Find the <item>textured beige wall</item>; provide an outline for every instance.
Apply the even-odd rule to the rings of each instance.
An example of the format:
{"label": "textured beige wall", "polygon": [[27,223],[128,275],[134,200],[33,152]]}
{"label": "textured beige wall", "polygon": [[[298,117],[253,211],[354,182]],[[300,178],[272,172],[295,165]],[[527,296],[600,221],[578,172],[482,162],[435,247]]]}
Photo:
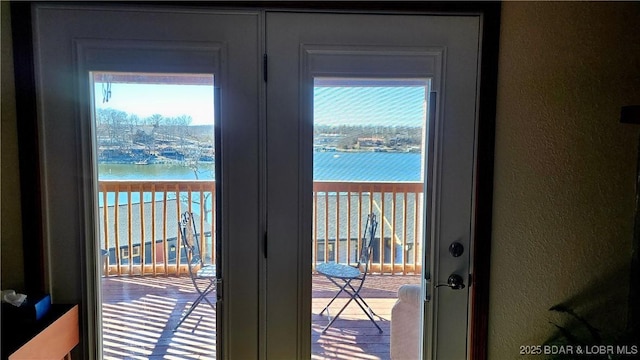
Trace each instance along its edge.
{"label": "textured beige wall", "polygon": [[495,161],[493,230],[489,334],[489,359],[518,359],[519,345],[540,344],[554,332],[550,322],[565,319],[547,311],[552,305],[566,301],[607,335],[624,329],[626,318],[635,188],[634,183],[640,126],[619,123],[621,105],[640,105],[640,3],[534,3],[506,2],[503,5],[499,65]]}
{"label": "textured beige wall", "polygon": [[1,200],[1,226],[0,244],[1,250],[1,289],[7,289],[24,290],[23,254],[22,249],[22,233],[18,154],[17,133],[12,51],[11,31],[9,1],[0,1],[1,33],[1,119],[1,182],[0,186]]}

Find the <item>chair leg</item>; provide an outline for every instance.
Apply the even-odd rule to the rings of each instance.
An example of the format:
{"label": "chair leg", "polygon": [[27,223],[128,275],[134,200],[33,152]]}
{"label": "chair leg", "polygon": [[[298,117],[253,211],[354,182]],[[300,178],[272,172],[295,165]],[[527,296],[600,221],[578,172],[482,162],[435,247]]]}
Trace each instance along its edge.
{"label": "chair leg", "polygon": [[212,308],[215,312],[215,306],[210,302],[206,296],[213,291],[214,287],[213,288],[214,283],[213,282],[207,286],[202,292],[197,287],[196,289],[199,293],[199,295],[187,311],[182,317],[177,325],[174,327],[173,332],[177,331],[178,329],[186,319],[204,299]]}
{"label": "chair leg", "polygon": [[322,333],[325,334],[328,329],[342,313],[351,302],[351,301],[355,300],[355,301],[369,319],[376,327],[379,331],[379,333],[383,333],[383,331],[369,312],[376,316],[377,316],[365,302],[366,308],[358,301],[358,298],[363,299],[357,294],[352,294],[348,291],[344,291],[350,295],[350,298],[334,317],[332,317],[329,323],[323,328]]}
{"label": "chair leg", "polygon": [[174,327],[173,331],[175,332],[180,326],[195,309],[201,302],[203,298],[207,299],[205,298],[202,293],[192,304],[185,314],[182,317],[178,324]]}
{"label": "chair leg", "polygon": [[[340,287],[340,291],[338,293],[320,313],[321,314],[326,310],[328,315],[328,308],[338,296],[339,294],[343,292],[347,293],[350,297],[348,301],[345,304],[338,312],[335,316],[331,318],[329,323],[325,327],[322,331],[324,335],[328,329],[342,313],[350,303],[354,300],[367,316],[369,319],[376,327],[381,334],[383,331],[372,316],[373,315],[377,316],[370,307],[359,294],[362,284],[356,289],[351,285],[351,280],[345,280],[345,284],[341,287],[333,278],[329,278],[333,283]],[[347,289],[347,285],[351,290]]]}
{"label": "chair leg", "polygon": [[196,308],[199,303],[199,301],[197,301],[193,303],[188,310],[182,317],[178,324],[174,327],[173,332],[177,331],[178,329],[181,325],[191,313]]}
{"label": "chair leg", "polygon": [[338,312],[335,316],[331,317],[331,318],[328,324],[323,328],[322,333],[323,334],[325,334],[329,327],[333,324],[353,299],[354,298],[350,298],[347,302]]}
{"label": "chair leg", "polygon": [[204,297],[204,299],[211,307],[215,312],[216,308],[214,304],[210,302],[208,298],[206,297]]}
{"label": "chair leg", "polygon": [[[357,290],[354,288],[349,284],[349,286],[357,298],[355,299],[358,303],[360,306],[360,302],[368,309],[371,314],[379,317],[366,302],[359,294],[359,289]],[[362,306],[360,307],[364,310],[365,310]]]}
{"label": "chair leg", "polygon": [[338,284],[333,278],[327,278],[333,283],[341,289],[336,293],[336,294],[319,314],[322,315],[326,310],[328,315],[328,309],[329,307],[340,294],[345,291],[346,286],[349,285],[349,284],[351,280],[345,280],[345,284],[343,285]]}
{"label": "chair leg", "polygon": [[[212,308],[215,312],[216,309],[214,304],[212,304],[206,296],[214,290],[215,283],[213,282],[212,282],[201,292],[199,291],[202,297]],[[206,294],[204,295],[201,294]]]}
{"label": "chair leg", "polygon": [[[357,294],[355,294],[354,298],[353,298],[358,305],[363,311],[374,325],[378,328],[380,334],[381,333],[384,332],[383,331],[374,319],[373,316],[379,316],[373,312],[373,311],[363,299]],[[359,302],[358,297],[364,304],[364,306]]]}

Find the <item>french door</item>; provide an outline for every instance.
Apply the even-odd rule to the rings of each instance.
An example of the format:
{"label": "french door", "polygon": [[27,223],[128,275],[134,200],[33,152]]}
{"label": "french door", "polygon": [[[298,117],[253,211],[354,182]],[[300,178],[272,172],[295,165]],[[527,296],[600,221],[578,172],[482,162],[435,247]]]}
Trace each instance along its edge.
{"label": "french door", "polygon": [[[156,356],[195,356],[194,348],[205,349],[207,357],[254,358],[259,337],[258,310],[259,239],[262,233],[259,205],[260,103],[260,68],[259,14],[255,12],[222,12],[203,10],[175,10],[122,7],[36,5],[34,9],[37,84],[40,100],[40,122],[45,225],[48,247],[49,287],[55,302],[83,302],[83,358],[146,358]],[[194,118],[196,114],[177,102],[187,85],[209,88],[205,106],[213,109],[206,122],[215,122],[215,190],[209,181],[190,181],[192,188],[181,181],[166,183],[167,178],[149,177],[113,190],[101,180],[98,169],[105,152],[117,152],[124,166],[149,159],[167,164],[136,165],[140,167],[159,166],[188,167],[189,159],[203,161],[202,156],[192,157],[187,142],[197,141],[193,130],[187,138],[176,133],[176,124],[146,122],[145,115],[123,108],[113,109],[115,113],[129,112],[145,123],[110,129],[114,135],[102,142],[99,106],[116,107],[117,99],[142,104],[151,93],[156,97],[147,102],[151,116],[170,117],[171,106]],[[171,279],[158,277],[157,283],[140,286],[174,289],[172,294],[159,296],[146,291],[132,299],[114,304],[103,303],[106,281],[114,279],[129,281],[157,276],[187,276],[177,225],[181,211],[196,210],[195,199],[209,197],[214,193],[214,218],[198,224],[200,234],[215,238],[216,249],[211,249],[211,239],[201,245],[210,249],[208,259],[217,265],[218,288],[212,301],[216,300],[214,340],[208,334],[204,340],[175,327],[184,307],[177,296],[187,291],[193,301],[197,295],[190,283],[171,285]],[[125,88],[140,85],[163,87],[179,86],[173,94],[160,91],[132,93]],[[154,137],[151,151],[140,146],[141,140],[127,140],[136,134]],[[125,157],[137,152],[144,154],[138,160]],[[211,318],[198,331],[211,327]],[[113,116],[111,123],[122,123]],[[106,266],[103,253],[110,259]]]}
{"label": "french door", "polygon": [[[350,264],[358,248],[359,215],[350,214],[344,244],[355,244],[342,261],[338,249],[343,241],[339,224],[331,225],[336,237],[331,239],[326,228],[323,246],[314,243],[317,231],[314,178],[314,132],[322,111],[331,111],[331,103],[323,109],[318,94],[325,90],[342,99],[342,90],[366,91],[371,88],[396,98],[397,108],[410,106],[401,99],[414,94],[412,126],[396,119],[379,131],[395,130],[393,139],[382,135],[333,135],[329,129],[318,137],[352,141],[330,157],[359,156],[366,152],[388,152],[412,158],[417,174],[410,194],[384,190],[330,190],[333,201],[357,199],[370,205],[363,213],[377,212],[382,223],[371,272],[400,277],[410,271],[420,286],[422,300],[416,314],[422,319],[417,349],[427,358],[465,358],[467,354],[473,203],[480,23],[479,16],[446,16],[307,13],[267,11],[228,11],[143,7],[34,5],[33,12],[45,234],[49,288],[55,302],[82,302],[82,357],[95,358],[103,355],[103,314],[100,309],[104,276],[103,247],[110,247],[109,234],[99,234],[108,221],[107,199],[100,208],[99,160],[95,101],[96,83],[115,85],[116,79],[143,78],[148,82],[205,78],[214,86],[215,148],[215,223],[210,236],[215,238],[215,263],[217,267],[216,340],[212,355],[218,358],[256,358],[275,359],[308,358],[312,352],[312,271],[319,260]],[[130,277],[173,268],[180,275],[180,255],[167,265],[152,254],[149,266],[134,263],[135,244],[128,232],[126,255],[118,248],[114,275],[120,276],[122,266]],[[168,158],[156,146],[145,153],[144,161]],[[413,213],[410,227],[401,211],[397,200]],[[163,148],[168,155],[167,143],[178,142],[177,135],[165,135]],[[338,126],[372,125],[345,118]],[[174,201],[180,210],[181,189],[177,183]],[[140,213],[144,213],[144,189],[140,187]],[[340,215],[325,215],[326,224]],[[386,313],[378,321],[394,321]],[[145,241],[141,239],[139,251],[144,255]]]}
{"label": "french door", "polygon": [[[418,259],[411,271],[422,276],[423,309],[414,315],[423,318],[422,346],[411,355],[422,351],[425,358],[460,359],[467,357],[467,334],[469,294],[471,230],[474,176],[478,71],[479,17],[274,13],[267,12],[266,20],[268,68],[267,95],[267,239],[268,254],[266,265],[267,358],[306,358],[312,343],[310,329],[312,281],[310,269],[321,261],[350,264],[357,261],[342,259],[337,248],[347,248],[353,237],[345,234],[357,232],[362,214],[370,211],[378,214],[380,244],[371,261],[379,264],[378,272],[402,277],[410,260],[400,224],[395,225],[397,218],[413,217],[415,249],[420,248]],[[318,149],[322,143],[315,128],[325,111],[337,127],[333,135],[347,139],[345,127],[379,127],[380,134],[387,128],[398,128],[414,120],[414,132],[423,132],[418,152],[422,155],[420,162],[397,167],[400,156],[374,166],[371,151],[393,152],[397,155],[408,150],[386,135],[365,134],[359,139],[337,145],[339,152],[332,152],[334,161],[347,161],[348,156],[361,158],[348,165],[346,179],[354,179],[363,173],[377,173],[381,166],[391,179],[413,166],[418,169],[422,190],[410,206],[411,198],[397,194],[402,184],[349,184],[348,180],[323,193],[325,201],[324,210],[317,204],[321,187],[313,184],[320,171]],[[315,241],[319,229],[325,233],[324,242],[333,247],[333,258],[328,252],[332,250],[325,245],[324,258],[317,256],[323,249]],[[371,204],[359,212],[349,202],[363,202]],[[334,348],[328,356],[356,356]],[[333,92],[327,100],[318,95],[322,89]],[[402,206],[423,210],[400,214]],[[324,216],[333,225],[323,226],[317,219]],[[417,105],[408,99],[418,91]],[[346,214],[335,209],[354,208]],[[389,178],[375,178],[379,182]]]}

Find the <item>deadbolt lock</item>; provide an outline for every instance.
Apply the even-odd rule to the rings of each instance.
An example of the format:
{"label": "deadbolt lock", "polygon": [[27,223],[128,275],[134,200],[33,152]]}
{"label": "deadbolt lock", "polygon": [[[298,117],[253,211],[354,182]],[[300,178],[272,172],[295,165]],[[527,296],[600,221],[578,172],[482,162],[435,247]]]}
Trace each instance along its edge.
{"label": "deadbolt lock", "polygon": [[457,257],[461,256],[464,252],[464,247],[461,243],[457,242],[453,242],[449,247],[449,251],[450,253],[453,257]]}

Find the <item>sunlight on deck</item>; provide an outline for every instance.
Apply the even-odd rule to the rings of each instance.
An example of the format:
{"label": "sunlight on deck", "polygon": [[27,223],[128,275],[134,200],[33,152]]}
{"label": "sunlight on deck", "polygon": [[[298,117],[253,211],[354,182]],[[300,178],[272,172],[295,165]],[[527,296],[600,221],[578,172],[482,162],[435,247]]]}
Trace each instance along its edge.
{"label": "sunlight on deck", "polygon": [[[197,296],[189,277],[113,277],[103,278],[103,343],[104,359],[215,359],[216,313],[207,303],[200,304],[174,333],[174,327]],[[380,317],[375,319],[384,331],[381,335],[355,304],[351,304],[325,334],[321,333],[328,320],[326,316],[317,315],[338,289],[323,277],[313,275],[312,320],[312,359],[357,359],[368,360],[389,358],[389,348],[391,309],[396,300],[398,288],[405,283],[419,284],[419,276],[412,275],[406,276],[370,275],[361,294]],[[339,298],[332,307],[338,309],[347,299]]]}

